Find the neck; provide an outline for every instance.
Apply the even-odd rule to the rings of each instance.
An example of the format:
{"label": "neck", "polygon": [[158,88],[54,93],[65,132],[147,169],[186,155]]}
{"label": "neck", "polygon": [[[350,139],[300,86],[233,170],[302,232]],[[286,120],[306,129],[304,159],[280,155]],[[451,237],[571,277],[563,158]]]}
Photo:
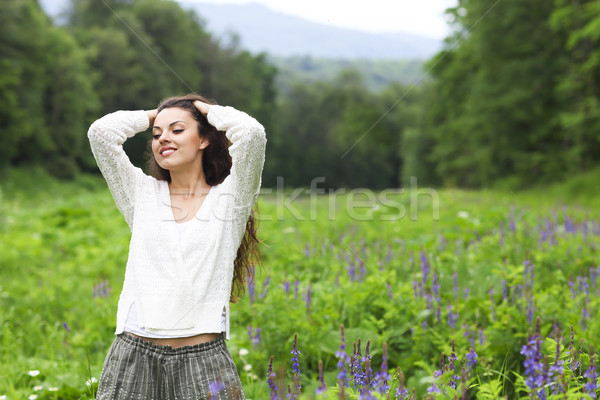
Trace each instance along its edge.
{"label": "neck", "polygon": [[194,171],[189,170],[180,172],[170,171],[171,177],[171,181],[169,184],[169,188],[172,195],[177,195],[184,196],[185,198],[206,194],[210,187],[206,182],[206,178],[202,169]]}

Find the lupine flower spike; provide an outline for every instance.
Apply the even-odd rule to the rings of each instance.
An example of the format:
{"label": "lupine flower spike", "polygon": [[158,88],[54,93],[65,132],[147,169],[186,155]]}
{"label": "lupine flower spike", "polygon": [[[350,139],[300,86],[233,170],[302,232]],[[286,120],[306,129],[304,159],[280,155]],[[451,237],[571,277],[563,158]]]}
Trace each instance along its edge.
{"label": "lupine flower spike", "polygon": [[340,328],[341,334],[341,340],[340,349],[335,354],[338,359],[337,367],[339,371],[337,377],[338,383],[340,388],[348,387],[348,378],[346,368],[346,364],[350,363],[350,359],[346,352],[345,333],[343,324]]}
{"label": "lupine flower spike", "polygon": [[294,339],[293,350],[291,351],[292,357],[292,367],[293,373],[294,389],[293,398],[297,400],[297,397],[301,392],[300,376],[301,372],[300,368],[299,359],[298,357],[300,353],[297,348],[297,334],[295,334]]}
{"label": "lupine flower spike", "polygon": [[318,395],[326,391],[326,385],[324,381],[323,363],[320,359],[318,364],[319,370],[319,380],[320,384],[318,388],[316,390],[316,394]]}
{"label": "lupine flower spike", "polygon": [[273,356],[270,357],[270,358],[267,375],[267,382],[270,389],[270,400],[278,400],[277,387],[274,382],[273,379],[277,375],[273,372],[272,368],[273,360]]}
{"label": "lupine flower spike", "polygon": [[396,389],[395,398],[397,400],[405,400],[408,395],[408,390],[404,385],[404,375],[401,371],[399,367],[397,371],[398,379],[398,388]]}

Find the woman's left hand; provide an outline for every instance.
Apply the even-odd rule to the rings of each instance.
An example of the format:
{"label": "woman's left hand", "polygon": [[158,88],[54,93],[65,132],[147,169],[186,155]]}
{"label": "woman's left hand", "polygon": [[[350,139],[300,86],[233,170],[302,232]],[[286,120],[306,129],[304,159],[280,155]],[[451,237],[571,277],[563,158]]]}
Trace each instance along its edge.
{"label": "woman's left hand", "polygon": [[198,100],[197,100],[193,102],[194,106],[206,117],[210,109],[211,105],[208,104]]}

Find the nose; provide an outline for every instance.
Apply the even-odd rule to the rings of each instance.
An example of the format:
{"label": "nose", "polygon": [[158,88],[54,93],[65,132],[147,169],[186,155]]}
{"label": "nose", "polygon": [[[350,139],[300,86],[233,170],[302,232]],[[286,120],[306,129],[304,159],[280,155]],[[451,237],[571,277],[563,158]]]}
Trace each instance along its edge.
{"label": "nose", "polygon": [[169,136],[168,131],[163,131],[165,132],[162,132],[159,138],[159,142],[163,143],[164,142],[170,142],[170,134]]}

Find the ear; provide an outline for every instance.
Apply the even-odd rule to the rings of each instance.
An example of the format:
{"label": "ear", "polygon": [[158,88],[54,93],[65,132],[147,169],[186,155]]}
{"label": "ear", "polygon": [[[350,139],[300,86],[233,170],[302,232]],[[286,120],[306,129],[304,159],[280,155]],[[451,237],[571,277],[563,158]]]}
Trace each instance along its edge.
{"label": "ear", "polygon": [[208,139],[207,138],[203,138],[198,148],[202,150],[209,146],[210,143]]}

